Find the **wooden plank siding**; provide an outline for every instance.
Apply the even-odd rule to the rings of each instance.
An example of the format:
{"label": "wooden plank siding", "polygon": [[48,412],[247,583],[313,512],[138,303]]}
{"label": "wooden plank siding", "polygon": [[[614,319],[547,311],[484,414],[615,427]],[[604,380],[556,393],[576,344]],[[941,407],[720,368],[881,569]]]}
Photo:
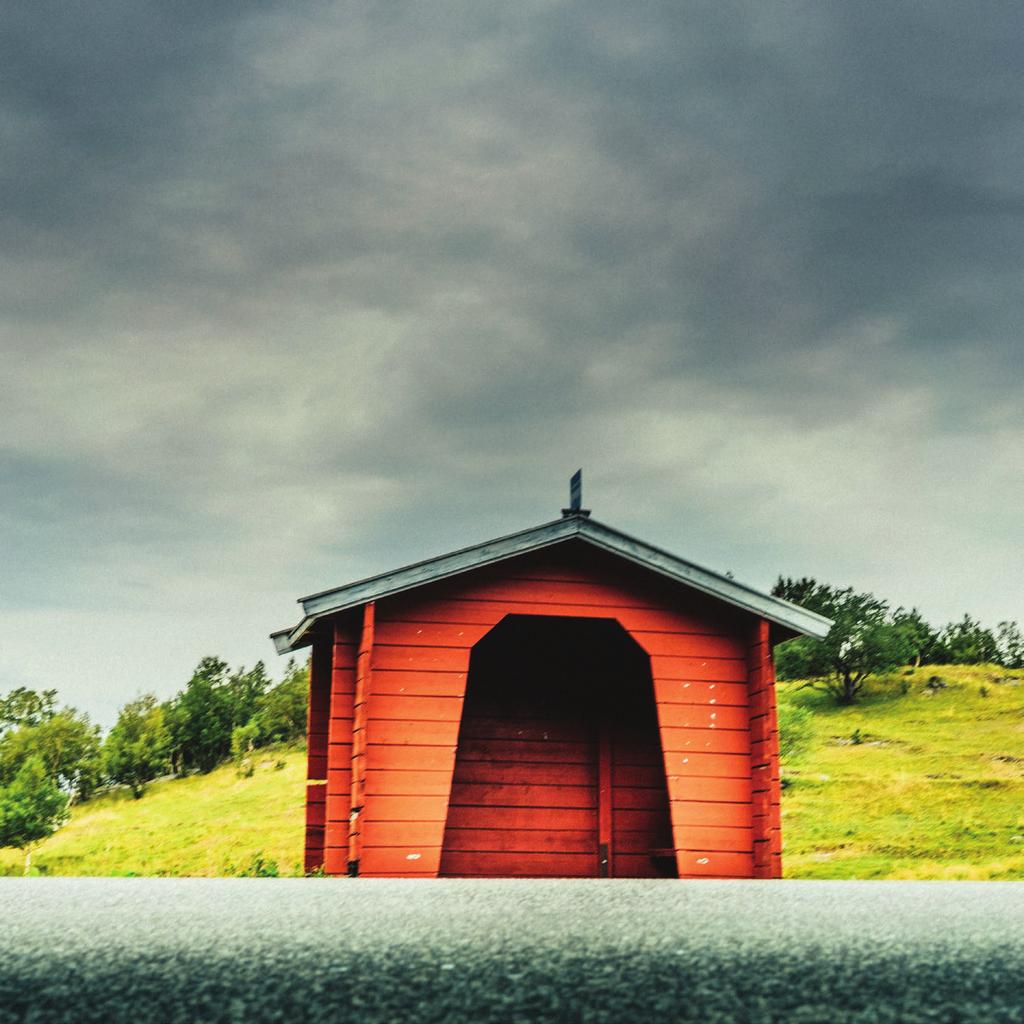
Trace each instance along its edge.
{"label": "wooden plank siding", "polygon": [[449,623],[434,624],[392,615],[389,601],[379,603],[366,715],[367,775],[359,872],[361,876],[436,876],[438,872],[471,649],[489,627]]}
{"label": "wooden plank siding", "polygon": [[[545,873],[558,856],[565,874],[592,872],[588,845],[598,829],[598,778],[581,739],[564,723],[489,721],[462,722],[472,648],[508,614],[616,620],[649,656],[660,744],[624,730],[613,739],[611,787],[612,855],[615,875],[657,873],[650,851],[667,799],[671,826],[656,845],[673,851],[679,877],[775,877],[779,867],[777,736],[770,648],[765,624],[676,583],[665,582],[615,556],[566,544],[378,600],[365,697],[365,790],[360,822],[359,875],[437,876],[444,861],[446,873],[473,874],[483,843],[490,865],[505,864],[509,874]],[[330,875],[345,872],[348,858],[353,712],[358,621],[350,612],[334,618],[323,864]],[[485,829],[468,808],[496,793],[502,797]],[[461,724],[469,725],[459,759],[459,775],[454,777]],[[555,765],[559,785],[548,786]]]}
{"label": "wooden plank siding", "polygon": [[754,624],[749,647],[751,710],[751,727],[753,818],[753,876],[759,878],[781,878],[781,793],[778,727],[774,670],[769,624],[761,619]]}
{"label": "wooden plank siding", "polygon": [[680,877],[750,877],[752,869],[752,795],[750,781],[750,733],[747,653],[744,632],[736,633],[733,622],[712,619],[709,628],[718,627],[713,641],[681,631],[664,631],[655,638],[634,634],[639,643],[652,652],[652,669],[669,794],[677,866]]}

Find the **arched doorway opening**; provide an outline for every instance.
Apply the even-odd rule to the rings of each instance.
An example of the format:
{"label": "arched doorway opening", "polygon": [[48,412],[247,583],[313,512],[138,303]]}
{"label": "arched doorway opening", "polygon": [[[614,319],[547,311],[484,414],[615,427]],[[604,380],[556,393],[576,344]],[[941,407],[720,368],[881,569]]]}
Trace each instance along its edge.
{"label": "arched doorway opening", "polygon": [[509,615],[476,644],[472,650],[440,865],[440,875],[490,877],[674,877],[676,873],[668,799],[649,657],[614,619]]}

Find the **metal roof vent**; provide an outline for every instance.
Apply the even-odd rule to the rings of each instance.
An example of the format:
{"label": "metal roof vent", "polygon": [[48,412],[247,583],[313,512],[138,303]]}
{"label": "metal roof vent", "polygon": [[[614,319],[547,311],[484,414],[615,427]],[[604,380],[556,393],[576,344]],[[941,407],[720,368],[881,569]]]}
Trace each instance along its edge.
{"label": "metal roof vent", "polygon": [[577,517],[588,518],[592,510],[582,508],[582,469],[578,469],[570,479],[570,503],[568,508],[562,508],[561,513],[563,518]]}

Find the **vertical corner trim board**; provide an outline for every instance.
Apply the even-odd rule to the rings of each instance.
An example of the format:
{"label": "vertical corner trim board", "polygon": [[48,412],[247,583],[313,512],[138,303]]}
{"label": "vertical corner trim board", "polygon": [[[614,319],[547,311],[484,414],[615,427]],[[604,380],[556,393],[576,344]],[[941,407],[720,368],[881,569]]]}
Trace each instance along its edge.
{"label": "vertical corner trim board", "polygon": [[304,862],[304,870],[310,873],[323,867],[324,857],[326,808],[326,783],[328,772],[328,727],[330,712],[330,697],[331,637],[320,633],[314,640],[311,653],[310,682],[307,727],[307,767],[306,832]]}
{"label": "vertical corner trim board", "polygon": [[779,747],[774,668],[769,625],[764,619],[755,622],[751,636],[749,660],[750,664],[751,770],[753,797],[753,844],[754,850],[753,875],[757,878],[781,878],[780,780]]}
{"label": "vertical corner trim board", "polygon": [[362,816],[365,800],[367,729],[367,707],[372,687],[371,683],[375,628],[375,603],[371,601],[363,606],[360,636],[356,660],[355,687],[353,698],[351,765],[351,789],[349,823],[349,845],[347,861],[347,872],[354,876],[359,874],[361,851]]}
{"label": "vertical corner trim board", "polygon": [[323,869],[328,875],[343,874],[347,870],[349,850],[349,822],[351,807],[351,785],[353,726],[356,664],[356,649],[359,625],[354,616],[342,614],[334,618],[325,637],[325,643],[330,653],[330,713],[328,729],[327,783]]}

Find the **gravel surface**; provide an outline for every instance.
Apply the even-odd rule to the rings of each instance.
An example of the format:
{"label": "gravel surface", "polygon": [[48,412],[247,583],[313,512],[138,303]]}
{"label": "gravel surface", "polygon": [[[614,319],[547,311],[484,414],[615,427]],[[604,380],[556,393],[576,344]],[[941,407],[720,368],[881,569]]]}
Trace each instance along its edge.
{"label": "gravel surface", "polygon": [[11,1022],[321,1022],[605,1022],[672,1021],[719,1022],[1024,1022],[1024,883],[746,882],[518,880],[0,879],[0,1024]]}

